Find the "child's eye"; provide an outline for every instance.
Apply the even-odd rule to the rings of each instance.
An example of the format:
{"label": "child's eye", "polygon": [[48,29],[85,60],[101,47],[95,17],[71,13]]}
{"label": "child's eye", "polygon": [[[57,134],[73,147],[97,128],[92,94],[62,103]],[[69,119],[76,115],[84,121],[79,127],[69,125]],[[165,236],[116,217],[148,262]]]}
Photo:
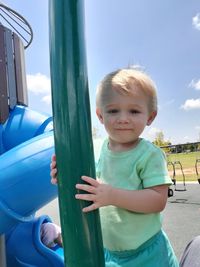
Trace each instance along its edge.
{"label": "child's eye", "polygon": [[139,110],[131,109],[130,112],[132,114],[137,114],[141,112]]}
{"label": "child's eye", "polygon": [[114,114],[118,112],[118,110],[116,109],[111,109],[107,111],[109,114]]}

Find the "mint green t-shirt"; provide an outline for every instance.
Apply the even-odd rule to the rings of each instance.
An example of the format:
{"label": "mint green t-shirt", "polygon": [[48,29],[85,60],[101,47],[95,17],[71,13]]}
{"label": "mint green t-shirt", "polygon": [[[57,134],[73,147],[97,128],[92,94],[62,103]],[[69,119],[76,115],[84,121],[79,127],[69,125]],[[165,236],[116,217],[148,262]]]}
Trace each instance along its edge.
{"label": "mint green t-shirt", "polygon": [[[104,183],[112,185],[113,187],[131,190],[140,190],[153,186],[172,183],[168,173],[165,156],[162,150],[145,139],[140,139],[140,141],[136,147],[128,151],[122,152],[113,152],[108,149],[108,139],[104,142],[97,167],[97,175],[102,181]],[[156,213],[146,214],[133,212],[110,205],[105,207],[100,208],[100,214],[102,231],[104,247],[112,251],[120,251],[136,249],[154,235],[161,229],[162,222],[160,213]]]}

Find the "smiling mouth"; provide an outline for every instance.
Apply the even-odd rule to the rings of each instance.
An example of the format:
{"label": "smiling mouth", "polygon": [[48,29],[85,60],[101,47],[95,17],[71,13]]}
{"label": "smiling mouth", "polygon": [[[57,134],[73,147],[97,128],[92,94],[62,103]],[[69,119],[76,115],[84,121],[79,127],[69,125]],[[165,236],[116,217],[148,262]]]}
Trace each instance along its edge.
{"label": "smiling mouth", "polygon": [[122,131],[131,131],[133,129],[129,129],[119,128],[115,130]]}

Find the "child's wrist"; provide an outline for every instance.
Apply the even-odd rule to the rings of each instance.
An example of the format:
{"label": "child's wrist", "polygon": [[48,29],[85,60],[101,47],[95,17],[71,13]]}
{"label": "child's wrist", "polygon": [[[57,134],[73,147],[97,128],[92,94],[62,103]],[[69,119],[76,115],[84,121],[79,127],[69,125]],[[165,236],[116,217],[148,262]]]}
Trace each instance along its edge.
{"label": "child's wrist", "polygon": [[115,198],[116,196],[115,191],[116,191],[114,187],[110,186],[109,185],[108,196],[108,205],[114,205],[115,203]]}

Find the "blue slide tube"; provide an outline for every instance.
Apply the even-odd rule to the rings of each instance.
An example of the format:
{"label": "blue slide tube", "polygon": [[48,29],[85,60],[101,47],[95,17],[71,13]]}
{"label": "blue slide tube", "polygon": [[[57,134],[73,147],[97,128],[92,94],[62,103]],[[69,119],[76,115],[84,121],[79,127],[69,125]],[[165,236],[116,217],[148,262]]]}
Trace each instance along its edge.
{"label": "blue slide tube", "polygon": [[30,222],[18,224],[10,233],[6,235],[7,261],[7,266],[10,267],[64,267],[64,257],[62,248],[57,248],[55,251],[46,247],[41,241],[40,236],[40,229],[42,223],[51,222],[51,220],[48,216],[44,215],[37,218],[35,218]]}
{"label": "blue slide tube", "polygon": [[53,132],[48,132],[31,139],[3,154],[0,158],[0,168],[1,172],[0,183],[0,234],[5,233],[10,230],[11,227],[20,222],[30,221],[35,212],[50,201],[57,197],[57,188],[50,183],[49,166],[51,156],[54,150],[53,145]]}
{"label": "blue slide tube", "polygon": [[6,255],[8,267],[64,267],[63,249],[61,248],[54,251],[46,247],[41,243],[40,236],[40,227],[43,222],[50,221],[50,217],[44,216],[35,219],[35,212],[49,202],[57,197],[57,187],[50,184],[50,168],[49,166],[54,149],[53,126],[51,117],[37,112],[21,106],[17,106],[14,110],[10,112],[8,120],[4,124],[0,124],[0,235],[5,234],[6,240]]}
{"label": "blue slide tube", "polygon": [[42,223],[52,220],[46,216],[35,218],[35,212],[49,202],[57,197],[57,187],[50,183],[50,168],[49,166],[54,149],[53,126],[51,117],[37,112],[21,106],[17,106],[14,110],[10,112],[8,120],[4,124],[0,124],[0,235],[5,234],[6,240],[6,258],[8,267],[23,267],[27,266],[48,267],[64,267],[63,251],[62,248],[54,251],[44,246],[41,241],[40,236],[40,228]]}
{"label": "blue slide tube", "polygon": [[23,107],[17,107],[10,115],[8,120],[5,125],[1,125],[0,137],[1,151],[5,151],[0,156],[0,235],[7,232],[18,223],[30,221],[34,216],[35,212],[52,200],[57,197],[57,188],[50,183],[49,167],[51,156],[54,152],[54,148],[53,131],[45,131],[48,127],[49,121],[48,117]]}

